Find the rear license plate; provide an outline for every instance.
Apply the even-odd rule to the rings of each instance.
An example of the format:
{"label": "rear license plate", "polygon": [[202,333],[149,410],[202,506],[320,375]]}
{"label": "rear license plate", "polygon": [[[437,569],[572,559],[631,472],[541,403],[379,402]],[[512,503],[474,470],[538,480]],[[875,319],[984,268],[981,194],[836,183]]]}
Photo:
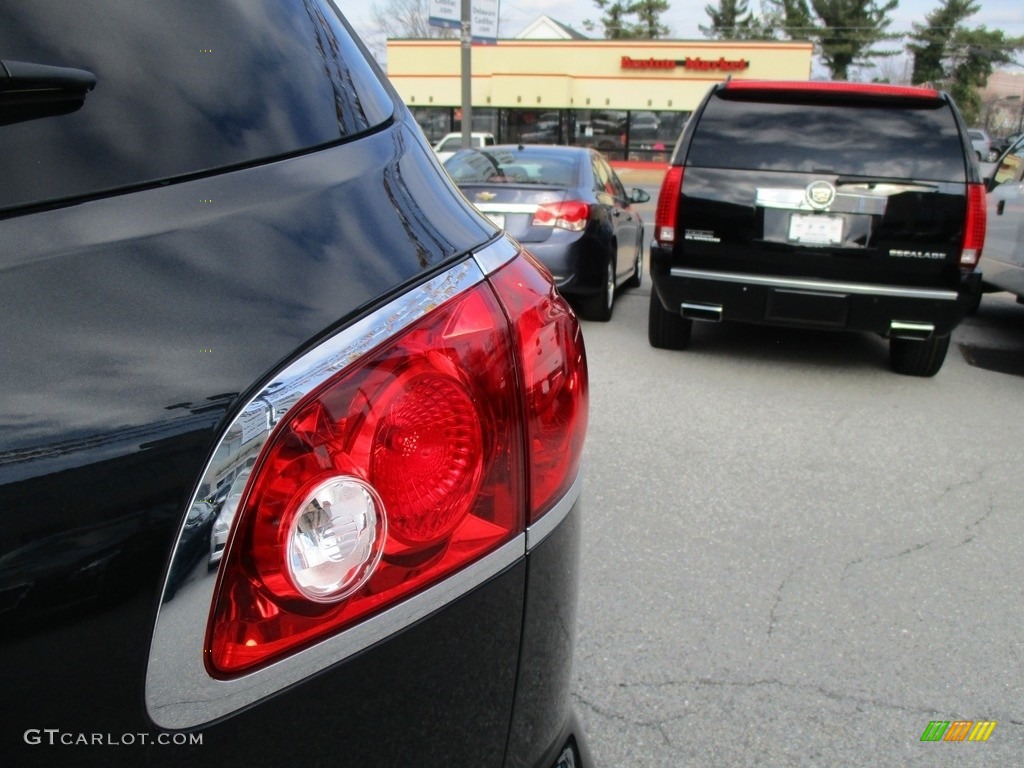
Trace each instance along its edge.
{"label": "rear license plate", "polygon": [[498,227],[503,230],[505,229],[505,215],[496,213],[486,213],[485,215]]}
{"label": "rear license plate", "polygon": [[789,240],[802,243],[819,244],[841,244],[843,240],[843,220],[841,216],[794,214],[790,218]]}

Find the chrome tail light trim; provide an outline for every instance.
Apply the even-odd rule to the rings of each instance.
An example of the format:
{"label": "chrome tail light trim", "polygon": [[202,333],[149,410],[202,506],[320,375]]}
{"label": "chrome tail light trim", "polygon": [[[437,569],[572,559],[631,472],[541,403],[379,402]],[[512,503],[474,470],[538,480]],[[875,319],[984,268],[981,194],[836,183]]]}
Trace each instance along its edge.
{"label": "chrome tail light trim", "polygon": [[231,515],[231,481],[237,477],[241,485],[276,426],[305,395],[441,305],[473,288],[519,253],[518,245],[506,237],[492,242],[478,253],[349,326],[281,370],[245,405],[222,436],[194,492],[179,532],[161,595],[148,660],[145,690],[146,711],[159,728],[192,729],[238,710],[361,651],[452,602],[519,561],[569,513],[579,494],[579,481],[545,518],[507,543],[439,583],[354,626],[264,668],[227,681],[210,677],[204,661],[207,625],[214,596],[223,539],[209,536],[209,551],[196,560],[194,544],[186,547],[196,517]]}

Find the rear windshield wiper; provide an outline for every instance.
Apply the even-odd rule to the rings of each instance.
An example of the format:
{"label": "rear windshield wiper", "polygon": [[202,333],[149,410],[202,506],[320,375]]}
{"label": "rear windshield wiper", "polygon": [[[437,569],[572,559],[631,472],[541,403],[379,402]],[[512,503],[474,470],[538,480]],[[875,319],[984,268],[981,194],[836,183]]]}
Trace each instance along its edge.
{"label": "rear windshield wiper", "polygon": [[935,183],[911,181],[891,177],[877,176],[839,176],[834,183],[835,187],[854,185],[862,185],[873,186],[881,184],[890,184],[905,187],[923,188],[937,190],[940,184]]}
{"label": "rear windshield wiper", "polygon": [[75,111],[83,105],[88,91],[92,90],[97,84],[97,77],[87,70],[0,59],[0,125],[63,114]]}

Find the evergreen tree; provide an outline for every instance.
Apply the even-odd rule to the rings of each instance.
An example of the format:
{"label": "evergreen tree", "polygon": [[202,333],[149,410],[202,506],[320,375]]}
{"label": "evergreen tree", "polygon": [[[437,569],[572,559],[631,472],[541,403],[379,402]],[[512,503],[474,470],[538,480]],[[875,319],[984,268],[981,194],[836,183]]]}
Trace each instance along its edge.
{"label": "evergreen tree", "polygon": [[[655,39],[668,35],[669,28],[660,22],[660,15],[669,9],[669,0],[594,0],[594,4],[603,12],[599,22],[603,28],[605,39]],[[596,29],[597,23],[587,20],[583,26],[589,30]]]}
{"label": "evergreen tree", "polygon": [[940,6],[926,16],[925,24],[913,24],[912,43],[907,46],[914,59],[912,82],[916,84],[929,83],[949,91],[969,123],[978,123],[981,111],[980,91],[984,88],[995,66],[1016,63],[1015,55],[1024,49],[1024,38],[1009,38],[1000,30],[989,30],[985,27],[970,28],[965,25],[966,20],[980,9],[980,3],[973,0],[943,0]]}
{"label": "evergreen tree", "polygon": [[666,36],[669,31],[668,27],[660,22],[660,15],[669,9],[669,0],[637,0],[629,5],[630,12],[638,17],[638,21],[633,27],[634,37],[645,39],[656,39]]}
{"label": "evergreen tree", "polygon": [[[604,30],[605,39],[626,39],[632,37],[632,27],[627,21],[625,17],[630,13],[629,9],[630,3],[619,0],[594,0],[594,3],[602,13],[600,23]],[[594,29],[595,23],[587,21],[584,26],[589,30]]]}
{"label": "evergreen tree", "polygon": [[873,57],[893,54],[873,49],[876,43],[894,38],[885,31],[891,23],[890,12],[898,6],[898,0],[889,0],[881,5],[873,0],[811,0],[813,8],[821,23],[821,30],[817,40],[823,62],[830,70],[834,79],[846,80],[853,65],[866,63]]}
{"label": "evergreen tree", "polygon": [[814,42],[824,64],[828,67],[833,78],[843,80],[849,77],[851,67],[868,63],[875,57],[894,54],[874,48],[876,44],[896,37],[886,31],[891,23],[890,12],[898,6],[898,0],[765,0],[767,5],[766,24],[777,31],[779,36],[795,40],[808,40]]}
{"label": "evergreen tree", "polygon": [[980,9],[980,3],[973,0],[945,0],[942,4],[925,17],[925,24],[913,23],[911,41],[908,48],[913,58],[912,84],[940,83],[946,76],[944,61],[947,57],[947,48],[956,30],[963,27],[964,21]]}
{"label": "evergreen tree", "polygon": [[747,0],[719,0],[718,7],[708,4],[704,9],[711,21],[710,25],[700,25],[699,29],[707,38],[740,40],[747,39],[771,39],[774,35],[772,29],[766,27],[765,23],[750,10]]}

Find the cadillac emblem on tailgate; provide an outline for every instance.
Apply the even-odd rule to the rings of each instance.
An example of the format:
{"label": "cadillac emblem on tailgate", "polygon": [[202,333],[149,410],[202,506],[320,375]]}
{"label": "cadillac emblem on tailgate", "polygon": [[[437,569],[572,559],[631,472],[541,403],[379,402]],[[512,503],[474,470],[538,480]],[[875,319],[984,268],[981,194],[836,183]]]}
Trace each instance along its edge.
{"label": "cadillac emblem on tailgate", "polygon": [[821,180],[810,183],[806,189],[805,198],[810,206],[816,209],[821,210],[827,209],[831,205],[835,198],[836,194],[836,188],[829,182]]}

